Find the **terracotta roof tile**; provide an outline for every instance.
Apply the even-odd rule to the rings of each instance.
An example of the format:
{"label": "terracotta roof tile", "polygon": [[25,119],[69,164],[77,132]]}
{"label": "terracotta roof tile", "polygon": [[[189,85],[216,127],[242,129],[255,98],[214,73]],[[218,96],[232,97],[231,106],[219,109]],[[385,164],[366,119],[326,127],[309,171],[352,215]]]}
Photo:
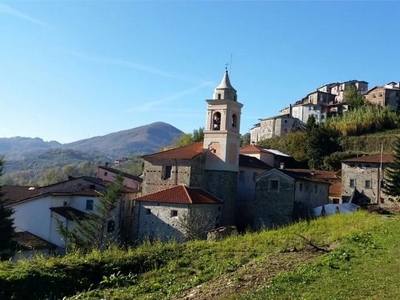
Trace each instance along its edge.
{"label": "terracotta roof tile", "polygon": [[[343,160],[342,162],[345,163],[380,163],[381,161],[381,154],[375,154],[373,155],[369,155],[352,158]],[[390,163],[394,162],[394,158],[391,154],[387,153],[383,153],[382,156],[382,163]]]}
{"label": "terracotta roof tile", "polygon": [[341,197],[342,188],[341,187],[341,182],[339,181],[330,185],[329,190],[329,196],[334,197]]}
{"label": "terracotta roof tile", "polygon": [[240,153],[244,154],[245,153],[260,153],[260,152],[264,153],[268,153],[270,152],[266,149],[259,146],[253,145],[247,145],[241,148],[240,149]]}
{"label": "terracotta roof tile", "polygon": [[189,160],[206,151],[203,147],[203,142],[198,142],[189,145],[176,148],[164,151],[151,154],[142,156],[142,158],[146,160],[153,159],[176,159]]}
{"label": "terracotta roof tile", "polygon": [[338,179],[338,177],[337,172],[331,171],[319,170],[299,169],[284,169],[291,172],[293,172],[298,173],[310,176],[311,178],[318,179],[328,180],[331,179]]}
{"label": "terracotta roof tile", "polygon": [[187,187],[183,185],[179,185],[171,188],[150,194],[140,197],[134,201],[153,202],[167,203],[184,204],[222,204],[222,201],[204,190],[199,188],[193,188]]}

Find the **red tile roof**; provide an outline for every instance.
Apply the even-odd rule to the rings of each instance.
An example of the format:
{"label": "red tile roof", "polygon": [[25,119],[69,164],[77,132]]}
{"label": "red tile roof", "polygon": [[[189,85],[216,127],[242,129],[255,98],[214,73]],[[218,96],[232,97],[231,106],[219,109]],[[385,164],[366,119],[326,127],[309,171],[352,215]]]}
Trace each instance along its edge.
{"label": "red tile roof", "polygon": [[338,179],[338,177],[337,172],[321,170],[317,170],[301,169],[286,169],[285,167],[285,170],[292,172],[304,174],[307,174],[313,178],[318,179],[328,180],[331,179]]}
{"label": "red tile roof", "polygon": [[329,190],[329,196],[332,197],[341,197],[342,188],[341,187],[341,182],[339,181],[330,185]]}
{"label": "red tile roof", "polygon": [[191,188],[183,185],[179,185],[171,188],[150,194],[140,197],[134,201],[153,202],[167,203],[184,204],[222,204],[222,201],[204,190],[199,188]]}
{"label": "red tile roof", "polygon": [[[345,163],[380,163],[381,161],[381,154],[375,154],[373,155],[369,155],[352,158],[343,160],[342,162]],[[392,155],[388,153],[383,153],[382,156],[382,163],[390,163],[394,162],[394,159]]]}
{"label": "red tile roof", "polygon": [[151,159],[174,159],[189,160],[206,151],[203,147],[203,142],[198,142],[189,145],[176,148],[164,151],[151,154],[142,156],[142,158],[146,160]]}
{"label": "red tile roof", "polygon": [[240,149],[240,153],[244,154],[245,153],[260,153],[260,152],[264,153],[268,153],[270,152],[266,149],[262,147],[254,145],[248,145],[241,148]]}

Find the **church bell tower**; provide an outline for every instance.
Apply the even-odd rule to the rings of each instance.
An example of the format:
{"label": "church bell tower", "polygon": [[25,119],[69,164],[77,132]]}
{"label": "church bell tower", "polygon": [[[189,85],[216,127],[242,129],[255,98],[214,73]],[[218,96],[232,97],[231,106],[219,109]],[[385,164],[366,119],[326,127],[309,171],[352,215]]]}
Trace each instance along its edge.
{"label": "church bell tower", "polygon": [[221,82],[214,90],[213,99],[206,100],[207,106],[206,125],[204,131],[204,143],[203,147],[207,149],[204,170],[204,188],[222,200],[224,203],[221,216],[221,225],[235,225],[235,218],[236,196],[239,166],[240,128],[241,109],[243,105],[237,101],[237,92],[230,83],[230,81],[227,69]]}
{"label": "church bell tower", "polygon": [[204,148],[209,150],[207,156],[205,169],[212,170],[229,171],[238,172],[238,165],[240,141],[240,121],[242,104],[237,101],[237,92],[233,87],[230,82],[228,71],[226,70],[221,82],[214,90],[213,99],[207,100],[207,110],[206,125],[204,131]]}

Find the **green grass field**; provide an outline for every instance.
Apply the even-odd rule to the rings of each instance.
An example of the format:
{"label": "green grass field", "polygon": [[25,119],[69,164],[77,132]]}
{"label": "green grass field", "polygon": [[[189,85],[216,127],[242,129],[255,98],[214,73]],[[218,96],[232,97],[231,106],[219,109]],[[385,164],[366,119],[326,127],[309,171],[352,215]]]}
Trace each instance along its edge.
{"label": "green grass field", "polygon": [[[26,294],[31,299],[102,299],[311,299],[398,299],[400,294],[400,270],[398,250],[400,245],[400,216],[385,216],[358,212],[350,215],[337,215],[308,222],[301,222],[283,228],[236,236],[217,242],[196,241],[184,244],[170,243],[146,244],[134,249],[125,250],[113,249],[103,252],[95,252],[85,256],[73,254],[60,258],[38,258],[32,261],[21,261],[16,264],[0,263],[0,299],[26,299]],[[329,252],[317,251],[308,244],[307,240],[321,248]]]}

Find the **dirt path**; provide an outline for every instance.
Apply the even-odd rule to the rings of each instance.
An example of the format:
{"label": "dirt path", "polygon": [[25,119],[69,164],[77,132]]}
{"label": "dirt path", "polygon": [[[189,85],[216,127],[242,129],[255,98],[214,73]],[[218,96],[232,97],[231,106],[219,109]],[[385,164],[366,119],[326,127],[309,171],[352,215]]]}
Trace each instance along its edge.
{"label": "dirt path", "polygon": [[272,278],[284,271],[287,272],[295,269],[302,264],[314,262],[316,258],[322,254],[311,250],[305,250],[298,252],[288,252],[270,255],[261,260],[255,260],[243,266],[236,271],[222,276],[186,291],[179,295],[175,295],[172,299],[191,300],[199,300],[234,299],[248,291],[253,290],[257,290],[267,286]]}

